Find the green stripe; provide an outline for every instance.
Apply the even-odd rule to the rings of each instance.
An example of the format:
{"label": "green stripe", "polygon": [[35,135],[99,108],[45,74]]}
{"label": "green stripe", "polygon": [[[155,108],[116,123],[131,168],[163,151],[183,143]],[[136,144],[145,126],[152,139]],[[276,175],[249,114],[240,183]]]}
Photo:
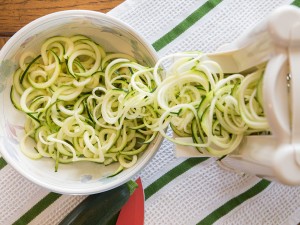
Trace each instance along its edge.
{"label": "green stripe", "polygon": [[0,170],[8,164],[6,162],[1,156],[0,161]]}
{"label": "green stripe", "polygon": [[184,20],[176,26],[174,28],[159,39],[153,43],[153,46],[156,51],[160,50],[179,36],[198,21],[209,12],[223,0],[209,0],[196,10]]}
{"label": "green stripe", "polygon": [[300,0],[296,0],[291,3],[291,4],[296,6],[299,7],[300,7]]}
{"label": "green stripe", "polygon": [[145,196],[145,200],[146,200],[174,179],[193,167],[209,158],[204,157],[202,158],[190,158],[186,160],[169,171],[154,182],[147,187],[144,191]]}
{"label": "green stripe", "polygon": [[247,200],[253,197],[261,192],[270,185],[270,182],[266,180],[261,180],[261,181],[248,190],[244,192],[238,196],[230,200],[221,206],[206,217],[198,223],[196,224],[199,225],[208,225],[212,224],[235,208],[243,203]]}
{"label": "green stripe", "polygon": [[43,211],[51,204],[58,199],[61,195],[56,193],[50,193],[47,195],[42,199],[28,211],[13,224],[14,225],[22,225],[27,224],[40,214]]}

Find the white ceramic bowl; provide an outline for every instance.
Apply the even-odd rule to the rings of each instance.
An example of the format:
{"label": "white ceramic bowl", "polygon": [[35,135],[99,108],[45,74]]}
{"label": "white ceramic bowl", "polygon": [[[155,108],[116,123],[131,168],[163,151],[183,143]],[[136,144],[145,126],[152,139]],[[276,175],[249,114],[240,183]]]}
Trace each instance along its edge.
{"label": "white ceramic bowl", "polygon": [[82,34],[88,36],[104,47],[106,51],[121,52],[129,54],[135,57],[142,65],[154,66],[157,60],[157,55],[153,48],[132,28],[120,21],[107,15],[98,12],[83,10],[70,10],[55,13],[42,17],[30,23],[18,31],[5,45],[0,52],[0,134],[0,151],[5,160],[22,175],[37,184],[54,192],[65,194],[88,194],[99,193],[116,187],[124,183],[137,174],[152,158],[163,139],[159,135],[139,159],[136,165],[111,178],[106,178],[107,174],[115,171],[117,165],[105,166],[99,164],[88,162],[79,162],[68,164],[60,164],[58,172],[54,172],[53,160],[45,158],[37,160],[33,160],[26,157],[19,149],[19,142],[24,132],[23,129],[25,119],[24,115],[16,110],[13,106],[10,100],[10,89],[12,82],[12,74],[18,66],[18,61],[21,54],[28,49],[33,50],[39,50],[41,45],[47,38],[58,35],[70,36],[74,34]]}

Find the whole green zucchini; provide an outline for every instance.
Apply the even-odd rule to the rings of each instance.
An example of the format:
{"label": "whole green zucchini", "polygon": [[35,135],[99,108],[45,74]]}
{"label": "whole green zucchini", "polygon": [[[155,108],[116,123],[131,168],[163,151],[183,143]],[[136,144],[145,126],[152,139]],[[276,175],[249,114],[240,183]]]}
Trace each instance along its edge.
{"label": "whole green zucchini", "polygon": [[130,181],[118,187],[108,191],[102,193],[90,195],[85,199],[75,208],[61,221],[59,225],[104,225],[111,224],[112,221],[116,221],[118,215],[121,209],[125,204],[128,200],[130,196],[137,187],[137,183],[133,181]]}

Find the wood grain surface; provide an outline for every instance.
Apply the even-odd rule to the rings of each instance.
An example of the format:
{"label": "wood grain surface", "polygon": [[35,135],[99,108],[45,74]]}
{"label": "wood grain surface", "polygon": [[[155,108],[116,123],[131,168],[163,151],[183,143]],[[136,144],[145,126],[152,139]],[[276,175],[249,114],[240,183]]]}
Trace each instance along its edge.
{"label": "wood grain surface", "polygon": [[64,10],[75,9],[85,9],[97,11],[105,13],[118,5],[125,0],[48,0],[44,1],[40,0],[0,0],[0,49],[8,39],[17,31],[23,26],[37,18],[53,12]]}

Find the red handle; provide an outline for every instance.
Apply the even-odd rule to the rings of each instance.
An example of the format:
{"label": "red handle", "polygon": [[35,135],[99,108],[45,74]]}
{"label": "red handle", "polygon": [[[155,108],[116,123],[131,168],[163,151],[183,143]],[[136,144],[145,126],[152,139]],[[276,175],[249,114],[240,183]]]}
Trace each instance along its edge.
{"label": "red handle", "polygon": [[128,201],[122,208],[119,215],[116,225],[143,225],[144,223],[144,192],[141,180],[140,178],[136,180],[138,187],[131,196]]}

